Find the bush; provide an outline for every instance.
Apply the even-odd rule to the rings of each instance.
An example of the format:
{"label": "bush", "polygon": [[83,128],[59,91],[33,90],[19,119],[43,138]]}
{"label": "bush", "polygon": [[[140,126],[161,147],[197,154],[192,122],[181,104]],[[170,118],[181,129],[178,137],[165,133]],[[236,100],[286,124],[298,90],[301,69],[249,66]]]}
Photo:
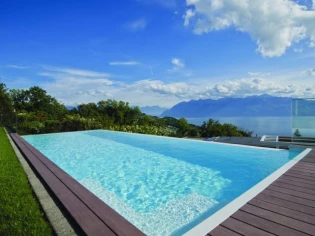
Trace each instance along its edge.
{"label": "bush", "polygon": [[44,130],[45,126],[42,122],[36,121],[27,121],[20,124],[18,124],[18,130],[22,131],[22,133],[31,134],[37,134],[44,133]]}

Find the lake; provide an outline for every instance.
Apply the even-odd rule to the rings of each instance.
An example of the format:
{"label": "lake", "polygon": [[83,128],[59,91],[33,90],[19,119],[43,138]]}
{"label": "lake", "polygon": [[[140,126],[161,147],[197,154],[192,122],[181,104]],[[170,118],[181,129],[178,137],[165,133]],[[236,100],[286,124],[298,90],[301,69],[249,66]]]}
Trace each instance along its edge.
{"label": "lake", "polygon": [[[253,131],[253,136],[258,135],[258,136],[267,135],[292,135],[292,119],[291,115],[286,117],[211,117],[212,119],[221,121],[219,123],[230,123],[242,128],[248,131]],[[206,121],[210,118],[186,118],[189,123],[197,125],[202,125],[203,121]],[[305,130],[298,129],[302,132]],[[304,123],[306,122],[301,122]]]}

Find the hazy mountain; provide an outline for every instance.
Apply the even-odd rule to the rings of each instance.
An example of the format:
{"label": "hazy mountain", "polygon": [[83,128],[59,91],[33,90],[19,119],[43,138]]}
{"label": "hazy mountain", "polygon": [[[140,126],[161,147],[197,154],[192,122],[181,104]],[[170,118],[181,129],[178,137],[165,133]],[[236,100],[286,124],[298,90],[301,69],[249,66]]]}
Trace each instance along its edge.
{"label": "hazy mountain", "polygon": [[76,108],[76,106],[66,106],[67,111],[68,110],[73,110],[71,109]]}
{"label": "hazy mountain", "polygon": [[168,109],[166,108],[165,108],[157,106],[147,106],[143,107],[140,107],[141,112],[146,114],[149,115],[155,116],[159,116],[166,110]]}
{"label": "hazy mountain", "polygon": [[243,98],[224,98],[216,100],[209,99],[203,100],[192,100],[188,102],[182,102],[177,104],[170,109],[163,112],[161,116],[182,117],[192,118],[195,117],[215,117],[242,116],[246,117],[253,116],[291,116],[291,98],[280,97],[276,97],[268,95],[262,95],[260,96],[251,96]]}

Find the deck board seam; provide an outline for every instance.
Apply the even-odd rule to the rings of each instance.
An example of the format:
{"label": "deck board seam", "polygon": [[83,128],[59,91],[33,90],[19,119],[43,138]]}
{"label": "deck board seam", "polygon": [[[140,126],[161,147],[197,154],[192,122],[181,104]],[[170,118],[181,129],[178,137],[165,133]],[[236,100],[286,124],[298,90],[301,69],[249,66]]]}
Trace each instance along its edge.
{"label": "deck board seam", "polygon": [[[267,203],[272,204],[276,206],[285,208],[286,209],[294,211],[305,214],[309,216],[311,216],[315,217],[315,208],[314,211],[314,215],[309,214],[305,212],[290,208],[287,207],[282,205],[276,204],[272,202],[261,199],[254,197],[256,198],[252,198],[254,199],[266,202]],[[301,204],[286,200],[286,201],[297,204],[302,206],[306,206],[305,205],[301,205]],[[278,198],[278,199],[283,200],[285,199]],[[276,196],[275,198],[277,198]],[[248,204],[250,204],[249,202]]]}
{"label": "deck board seam", "polygon": [[[300,191],[302,190],[296,190],[289,188],[283,187],[276,184],[275,185],[276,182],[273,183],[269,186],[279,187],[290,190],[298,192],[307,194],[311,194],[311,193]],[[314,189],[311,189],[299,186],[294,185],[292,186],[308,189],[309,190],[313,190],[314,192]],[[315,196],[315,193],[314,194]]]}
{"label": "deck board seam", "polygon": [[[308,222],[295,218],[291,217],[293,216],[286,215],[276,211],[267,209],[256,205],[249,202],[246,204],[248,204],[255,207],[271,212],[276,214],[284,216],[288,218],[292,218],[291,219],[299,221],[313,226],[315,225],[311,224]],[[305,214],[304,212],[300,212],[292,209],[286,208],[286,209],[297,212]],[[280,223],[276,222],[274,222],[279,224],[281,225]],[[278,206],[281,207],[283,206]],[[313,215],[308,215],[311,216]],[[274,203],[273,205],[275,205]],[[285,208],[284,206],[283,208]],[[264,217],[263,219],[265,219]]]}
{"label": "deck board seam", "polygon": [[[241,233],[227,227],[221,224],[217,225],[219,226],[233,232],[234,233],[242,236],[246,236],[247,235],[241,234]],[[206,236],[213,236],[213,233],[212,235],[210,231]]]}
{"label": "deck board seam", "polygon": [[[295,184],[294,182],[289,183],[291,184],[293,186],[299,187],[311,190],[314,190],[315,188],[315,183],[313,188],[311,187],[307,187]],[[277,182],[284,183],[288,184],[288,183],[283,181],[284,180],[278,179]],[[305,183],[303,184],[311,185],[313,184],[309,184]],[[302,184],[304,183],[300,182],[298,183]]]}
{"label": "deck board seam", "polygon": [[297,175],[298,174],[290,173],[286,172],[288,173],[286,173],[282,176],[288,176],[293,177],[300,179],[312,181],[315,181],[315,179],[312,179],[302,178],[299,174],[298,177],[293,175]]}
{"label": "deck board seam", "polygon": [[229,230],[240,235],[246,236],[245,235],[238,232],[232,229],[220,224],[220,226]]}
{"label": "deck board seam", "polygon": [[[254,214],[243,210],[241,209],[238,210],[241,211],[251,215],[267,221],[271,222],[275,224],[277,224],[292,230],[297,231],[304,234],[310,235],[313,236],[310,234],[306,233],[294,228],[287,226],[289,225],[284,225],[280,223],[274,221],[267,218],[264,218],[260,216]],[[249,224],[250,225],[259,229],[267,232],[273,234],[278,235],[273,232],[272,232],[259,228],[256,226]],[[251,222],[249,221],[245,222],[241,221],[244,223],[248,223],[247,224]],[[232,217],[232,218],[236,219],[233,217]]]}
{"label": "deck board seam", "polygon": [[[278,235],[265,229],[260,228],[255,225],[251,224],[250,225],[250,221],[247,221],[236,218],[232,215],[231,217],[230,215],[230,218],[234,218],[233,219],[248,225],[255,228],[268,233],[271,234],[276,235]],[[248,213],[246,214],[250,214],[250,213],[243,211],[242,212]],[[252,216],[259,217],[255,215],[254,215]],[[228,228],[231,230],[233,229]],[[220,225],[222,226],[221,223]],[[240,209],[239,211],[241,211]],[[261,219],[263,219],[262,217]]]}
{"label": "deck board seam", "polygon": [[261,193],[272,197],[273,197],[277,198],[281,200],[287,201],[293,203],[303,206],[307,207],[314,208],[315,211],[315,207],[314,207],[307,205],[294,201],[285,199],[280,197],[275,197],[277,196],[270,195],[266,193]]}
{"label": "deck board seam", "polygon": [[292,182],[297,182],[298,184],[302,184],[300,183],[304,184],[315,185],[315,182],[314,182],[310,180],[303,179],[299,179],[289,176],[283,176],[285,175],[281,176],[278,180],[284,180],[282,179]]}
{"label": "deck board seam", "polygon": [[[288,201],[294,203],[304,206],[310,207],[315,209],[315,206],[311,206],[309,205],[303,204],[299,202],[294,201],[285,199],[280,197],[277,197],[277,198]],[[279,192],[272,190],[271,190],[267,189],[272,192],[281,193],[281,194],[293,197],[299,198],[299,197],[291,195],[285,193]],[[262,192],[262,193],[267,195],[269,196],[276,197],[267,193]],[[303,200],[307,200],[309,199],[305,199]]]}
{"label": "deck board seam", "polygon": [[[272,191],[284,194],[295,197],[310,201],[314,202],[314,203],[315,204],[315,200],[315,199],[311,199],[299,196],[294,195],[287,193],[286,193],[272,189],[269,189],[269,185],[266,189],[270,191]],[[292,191],[299,192],[291,189],[287,189]],[[276,186],[277,188],[281,188],[283,187]],[[285,189],[287,188],[282,188],[284,189]],[[305,194],[307,193],[302,193]],[[315,207],[315,205],[314,204],[314,207]],[[271,184],[270,186],[272,186]],[[310,193],[309,195],[311,195]]]}
{"label": "deck board seam", "polygon": [[309,167],[307,167],[296,165],[295,164],[294,169],[298,169],[302,171],[313,171],[311,173],[315,171],[315,168]]}

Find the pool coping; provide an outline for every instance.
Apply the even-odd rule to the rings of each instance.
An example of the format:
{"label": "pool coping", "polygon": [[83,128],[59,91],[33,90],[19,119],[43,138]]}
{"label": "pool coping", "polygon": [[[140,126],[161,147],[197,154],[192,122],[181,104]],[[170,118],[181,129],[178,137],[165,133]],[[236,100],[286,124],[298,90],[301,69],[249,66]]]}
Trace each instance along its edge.
{"label": "pool coping", "polygon": [[215,228],[232,215],[248,202],[256,196],[276,180],[290,169],[308,154],[311,152],[312,148],[306,148],[303,152],[298,155],[293,159],[271,174],[258,183],[241,195],[209,217],[185,233],[184,236],[206,235]]}

